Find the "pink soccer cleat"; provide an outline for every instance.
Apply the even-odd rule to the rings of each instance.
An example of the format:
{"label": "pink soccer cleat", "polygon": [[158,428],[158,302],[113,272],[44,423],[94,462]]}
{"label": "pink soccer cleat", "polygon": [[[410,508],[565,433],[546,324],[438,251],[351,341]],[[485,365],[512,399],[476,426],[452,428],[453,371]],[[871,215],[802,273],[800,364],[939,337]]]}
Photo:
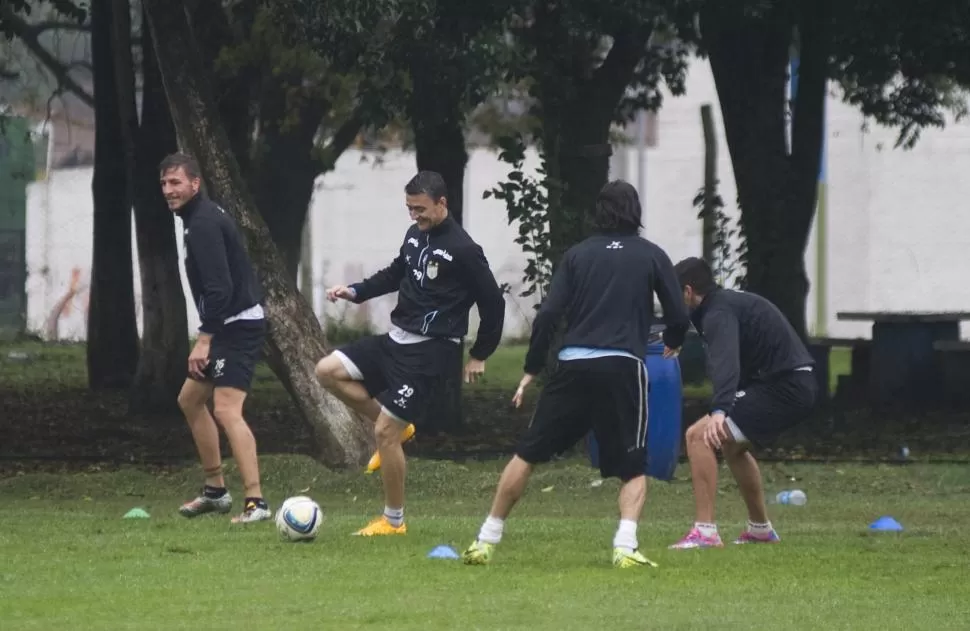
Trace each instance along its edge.
{"label": "pink soccer cleat", "polygon": [[724,547],[719,534],[708,537],[703,535],[700,530],[694,527],[678,542],[669,546],[669,549],[688,549],[705,548]]}
{"label": "pink soccer cleat", "polygon": [[748,530],[743,531],[738,538],[734,542],[734,544],[763,543],[780,543],[780,537],[773,528],[768,535],[764,536],[757,535]]}

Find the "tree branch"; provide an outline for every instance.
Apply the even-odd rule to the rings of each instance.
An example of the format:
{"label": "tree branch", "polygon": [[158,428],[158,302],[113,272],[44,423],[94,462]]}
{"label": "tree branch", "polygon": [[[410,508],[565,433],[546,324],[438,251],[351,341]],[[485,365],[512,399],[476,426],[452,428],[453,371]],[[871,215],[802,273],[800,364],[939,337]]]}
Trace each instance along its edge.
{"label": "tree branch", "polygon": [[[49,20],[45,20],[28,24],[28,30],[31,35],[37,37],[50,30],[55,30],[85,33],[91,34],[91,29],[90,24],[67,21]],[[4,19],[7,19],[5,9],[4,14]]]}
{"label": "tree branch", "polygon": [[601,105],[612,108],[619,100],[630,81],[632,75],[638,64],[645,54],[652,30],[651,26],[643,29],[627,29],[613,35],[613,43],[604,61],[595,72],[590,83],[590,89],[599,96]]}
{"label": "tree branch", "polygon": [[798,71],[798,88],[792,110],[792,146],[791,159],[794,167],[799,173],[804,169],[806,175],[811,174],[803,185],[814,187],[821,164],[821,151],[824,133],[824,113],[827,79],[827,62],[830,49],[830,27],[825,23],[829,16],[828,0],[808,0],[801,3],[798,24],[800,35],[800,49]]}
{"label": "tree branch", "polygon": [[354,141],[363,127],[365,120],[363,113],[364,108],[361,104],[337,129],[330,140],[323,148],[320,155],[315,162],[320,173],[328,172],[333,169],[338,158]]}
{"label": "tree branch", "polygon": [[18,37],[28,49],[54,76],[59,86],[71,91],[83,102],[93,109],[94,105],[94,97],[72,78],[68,68],[40,43],[37,33],[33,32],[31,25],[7,7],[0,8],[0,16],[11,33]]}
{"label": "tree branch", "polygon": [[83,60],[75,60],[63,66],[66,71],[69,71],[75,69],[83,69],[93,74],[94,70],[93,64],[87,61]]}

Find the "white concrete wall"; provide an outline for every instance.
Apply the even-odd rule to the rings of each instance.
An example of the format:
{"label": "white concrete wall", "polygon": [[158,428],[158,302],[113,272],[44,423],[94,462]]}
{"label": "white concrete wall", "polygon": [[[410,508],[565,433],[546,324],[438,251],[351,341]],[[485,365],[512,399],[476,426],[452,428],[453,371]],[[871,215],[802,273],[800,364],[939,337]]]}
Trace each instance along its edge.
{"label": "white concrete wall", "polygon": [[[864,134],[860,113],[835,99],[828,100],[827,152],[828,240],[828,333],[837,336],[868,336],[869,324],[837,322],[835,312],[851,310],[970,310],[970,289],[960,275],[970,237],[970,214],[964,211],[970,196],[970,161],[970,120],[951,124],[944,130],[927,130],[913,151],[894,149],[895,131],[874,127]],[[395,295],[374,300],[365,308],[343,305],[334,308],[322,298],[328,284],[352,282],[390,262],[408,225],[402,187],[415,171],[413,154],[392,151],[379,159],[349,150],[338,162],[336,170],[318,179],[311,210],[315,291],[314,308],[320,315],[368,317],[379,330],[386,330]],[[700,105],[712,103],[718,131],[720,194],[733,214],[736,192],[715,90],[707,62],[696,61],[689,71],[686,97],[668,97],[658,117],[658,143],[646,152],[645,235],[665,247],[673,260],[700,253],[700,224],[691,203],[703,180],[703,146]],[[69,286],[72,268],[80,271],[82,290],[72,301],[72,310],[59,320],[59,337],[78,339],[85,337],[84,312],[91,257],[91,170],[54,171],[48,181],[31,184],[28,194],[28,317],[30,329],[41,331],[51,310]],[[491,150],[472,151],[465,186],[465,227],[482,246],[499,280],[516,288],[507,308],[506,337],[526,334],[533,301],[517,297],[525,258],[513,240],[517,229],[507,224],[503,203],[482,198],[482,193],[504,178],[509,169]],[[611,177],[622,177],[636,184],[639,179],[636,149],[628,148]],[[810,324],[815,322],[815,241],[813,236],[805,256],[812,284],[808,312]],[[190,331],[199,321],[189,302]],[[536,167],[537,157],[530,152],[527,168]]]}

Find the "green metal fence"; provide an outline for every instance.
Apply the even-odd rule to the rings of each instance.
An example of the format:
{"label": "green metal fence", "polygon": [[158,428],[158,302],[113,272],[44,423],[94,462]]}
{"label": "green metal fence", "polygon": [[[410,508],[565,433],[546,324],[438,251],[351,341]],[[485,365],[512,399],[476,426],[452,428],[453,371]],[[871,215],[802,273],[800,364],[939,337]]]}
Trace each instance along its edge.
{"label": "green metal fence", "polygon": [[26,325],[26,241],[25,237],[27,186],[34,179],[35,171],[34,152],[29,123],[21,118],[0,115],[0,336],[7,337],[24,332]]}

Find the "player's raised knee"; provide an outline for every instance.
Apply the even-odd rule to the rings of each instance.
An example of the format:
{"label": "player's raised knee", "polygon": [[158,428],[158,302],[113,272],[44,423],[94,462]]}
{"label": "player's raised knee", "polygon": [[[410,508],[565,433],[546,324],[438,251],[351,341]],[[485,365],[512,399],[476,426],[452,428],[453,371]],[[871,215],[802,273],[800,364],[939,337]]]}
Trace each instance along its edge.
{"label": "player's raised knee", "polygon": [[342,363],[335,353],[330,353],[317,362],[315,369],[315,373],[317,378],[325,387],[341,380],[347,380],[349,377]]}
{"label": "player's raised knee", "polygon": [[703,442],[704,438],[704,426],[700,421],[696,422],[687,429],[685,436],[686,441],[689,443]]}

